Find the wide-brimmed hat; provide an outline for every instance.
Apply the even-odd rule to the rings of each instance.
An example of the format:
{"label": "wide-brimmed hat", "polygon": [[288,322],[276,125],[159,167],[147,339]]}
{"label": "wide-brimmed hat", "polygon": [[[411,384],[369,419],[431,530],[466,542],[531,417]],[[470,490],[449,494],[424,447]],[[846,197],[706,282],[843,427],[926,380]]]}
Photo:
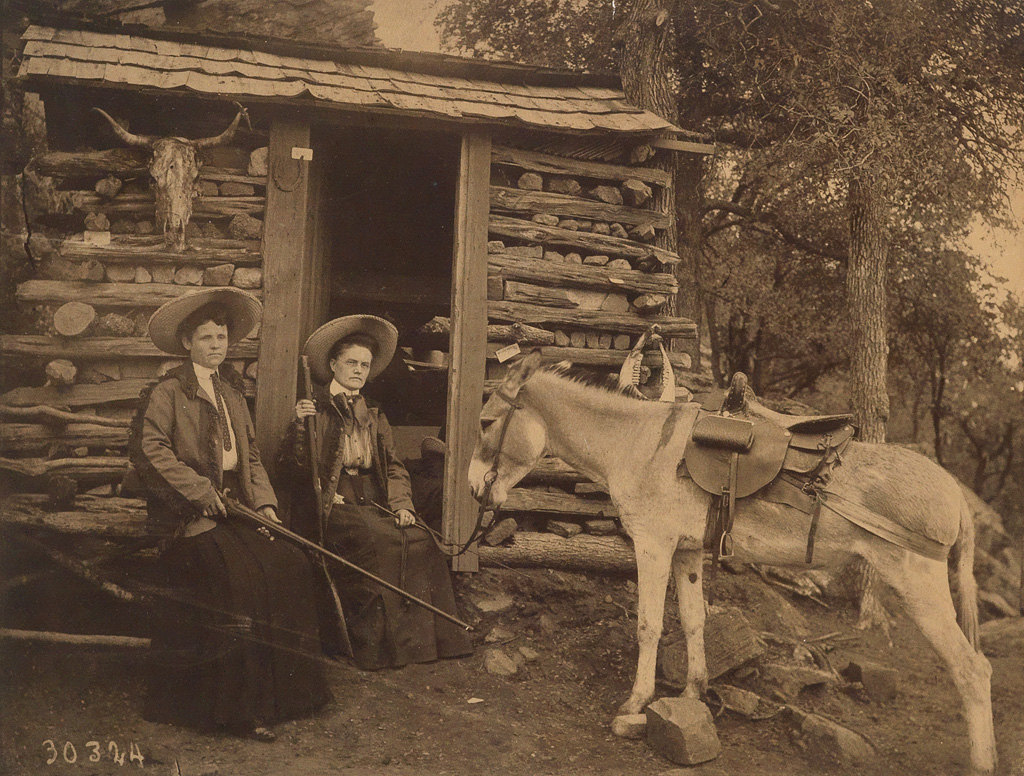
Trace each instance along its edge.
{"label": "wide-brimmed hat", "polygon": [[229,343],[233,344],[247,337],[262,317],[262,305],[258,299],[243,290],[227,287],[195,290],[164,304],[153,313],[148,324],[149,335],[154,345],[167,354],[181,356],[188,355],[188,350],[184,347],[178,334],[178,329],[187,317],[200,308],[210,303],[216,303],[222,306],[227,313],[228,321]]}
{"label": "wide-brimmed hat", "polygon": [[308,356],[312,374],[320,383],[327,383],[334,376],[329,364],[329,356],[336,343],[353,334],[364,334],[376,342],[376,347],[372,349],[373,357],[367,380],[372,380],[384,370],[391,361],[397,348],[398,332],[394,325],[385,319],[370,315],[351,315],[334,319],[321,326],[309,336],[303,348],[303,353]]}
{"label": "wide-brimmed hat", "polygon": [[421,457],[426,457],[429,455],[434,455],[445,456],[447,448],[445,443],[437,437],[431,436],[423,438],[421,442]]}

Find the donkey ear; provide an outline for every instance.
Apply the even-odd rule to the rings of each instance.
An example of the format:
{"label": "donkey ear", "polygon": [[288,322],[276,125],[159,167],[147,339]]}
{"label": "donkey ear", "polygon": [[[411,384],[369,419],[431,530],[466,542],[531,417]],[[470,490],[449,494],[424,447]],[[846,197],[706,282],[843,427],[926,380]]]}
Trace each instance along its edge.
{"label": "donkey ear", "polygon": [[534,349],[511,366],[503,382],[503,388],[508,395],[515,396],[523,384],[530,378],[541,362],[541,354],[539,349]]}

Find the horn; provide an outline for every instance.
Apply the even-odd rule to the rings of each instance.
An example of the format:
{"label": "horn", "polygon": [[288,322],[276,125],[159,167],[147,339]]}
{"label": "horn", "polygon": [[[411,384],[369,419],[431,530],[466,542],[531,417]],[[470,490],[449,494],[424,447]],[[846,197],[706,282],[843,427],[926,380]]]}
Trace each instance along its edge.
{"label": "horn", "polygon": [[227,129],[218,136],[198,139],[193,141],[194,146],[198,149],[213,147],[225,143],[230,142],[233,137],[245,110],[240,110],[236,115],[234,119]]}
{"label": "horn", "polygon": [[100,108],[92,108],[106,118],[111,125],[115,133],[126,145],[141,147],[151,147],[157,138],[150,136],[133,134],[124,129],[119,123],[108,114]]}

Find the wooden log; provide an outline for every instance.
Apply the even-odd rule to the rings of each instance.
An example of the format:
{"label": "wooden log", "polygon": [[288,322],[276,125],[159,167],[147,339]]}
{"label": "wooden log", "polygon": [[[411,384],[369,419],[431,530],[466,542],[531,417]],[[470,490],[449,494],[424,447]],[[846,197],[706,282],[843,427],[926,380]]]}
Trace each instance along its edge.
{"label": "wooden log", "polygon": [[29,641],[80,646],[93,646],[148,649],[151,644],[151,639],[138,637],[111,635],[102,635],[22,630],[24,629],[0,628],[0,639],[15,641]]}
{"label": "wooden log", "polygon": [[[765,646],[742,612],[738,608],[730,607],[722,610],[714,610],[708,614],[705,624],[706,660],[709,680],[713,680],[727,672],[766,653]],[[658,662],[665,680],[675,686],[681,687],[686,685],[687,664],[685,640],[682,631],[667,636],[660,646]]]}
{"label": "wooden log", "polygon": [[74,479],[90,479],[101,477],[121,478],[128,465],[128,459],[123,457],[107,456],[88,456],[80,458],[60,458],[56,459],[36,458],[0,458],[0,470],[6,471],[28,477],[41,477],[53,473],[58,473]]}
{"label": "wooden log", "polygon": [[63,425],[86,422],[96,425],[127,428],[128,424],[120,419],[100,416],[90,413],[80,413],[68,412],[44,405],[25,407],[0,406],[0,417],[7,418],[16,418],[24,421],[35,420],[45,423]]}
{"label": "wooden log", "polygon": [[629,314],[620,314],[586,310],[570,310],[504,301],[488,302],[488,315],[497,321],[520,322],[535,325],[571,326],[575,328],[604,330],[623,333],[645,333],[653,323],[659,324],[663,337],[696,338],[696,324],[687,319],[664,316],[653,316],[645,318]]}
{"label": "wooden log", "polygon": [[[261,241],[256,239],[240,239],[224,237],[206,236],[204,237],[190,237],[185,253],[192,251],[221,250],[241,250],[261,256]],[[163,235],[145,235],[125,234],[114,236],[111,245],[115,246],[160,249],[165,245]]]}
{"label": "wooden log", "polygon": [[209,266],[230,263],[240,266],[254,266],[262,263],[262,257],[258,252],[236,247],[200,247],[196,241],[190,241],[188,248],[180,252],[164,249],[162,244],[157,246],[112,243],[105,246],[94,245],[77,240],[63,240],[56,248],[63,259],[71,261],[97,260],[105,264],[163,264]]}
{"label": "wooden log", "polygon": [[72,448],[84,447],[93,448],[119,448],[127,445],[128,435],[128,428],[118,428],[87,423],[72,423],[60,428],[36,424],[6,423],[0,425],[0,451],[7,453],[44,453],[52,444],[60,444]]}
{"label": "wooden log", "polygon": [[527,191],[498,186],[491,186],[490,192],[491,211],[496,212],[529,215],[555,215],[636,225],[650,224],[657,228],[666,228],[669,223],[668,215],[621,205],[616,205],[553,192]]}
{"label": "wooden log", "polygon": [[[517,324],[490,324],[487,328],[487,340],[493,342],[510,343],[514,342],[530,345],[550,345],[555,343],[555,333],[536,327],[515,323]],[[446,349],[450,334],[450,321],[448,317],[436,316],[412,338],[418,345],[424,347],[435,346],[435,349]]]}
{"label": "wooden log", "polygon": [[129,539],[152,538],[152,527],[147,520],[144,500],[115,497],[104,497],[84,495],[76,497],[73,510],[58,512],[46,512],[45,507],[47,496],[42,494],[14,494],[0,501],[0,525],[14,525],[29,528],[41,528],[72,536],[89,536],[108,539]]}
{"label": "wooden log", "polygon": [[610,292],[647,293],[673,295],[678,292],[678,283],[673,275],[665,273],[651,273],[572,263],[548,263],[499,253],[488,255],[489,272],[500,274],[504,279],[521,281],[544,285]]}
{"label": "wooden log", "polygon": [[636,570],[635,554],[631,542],[621,536],[593,536],[581,534],[568,540],[549,533],[518,531],[512,537],[509,543],[496,547],[480,546],[477,551],[482,565],[517,568],[546,568],[571,571],[583,571],[619,574],[634,574]]}
{"label": "wooden log", "polygon": [[80,335],[86,331],[96,319],[97,315],[95,310],[92,306],[85,303],[73,301],[63,305],[54,312],[53,319],[53,326],[57,333],[63,336],[71,337]]}
{"label": "wooden log", "polygon": [[510,280],[504,283],[504,293],[502,299],[506,301],[549,306],[570,309],[578,308],[578,304],[570,299],[565,290],[561,289],[524,283]]}
{"label": "wooden log", "polygon": [[521,512],[587,516],[592,517],[618,517],[618,511],[609,499],[582,498],[566,493],[556,493],[525,488],[513,488],[509,493],[506,501],[502,506],[502,512]]}
{"label": "wooden log", "polygon": [[524,477],[523,484],[534,484],[557,485],[564,487],[573,487],[578,483],[589,482],[589,480],[559,458],[549,456],[541,459],[531,472]]}
{"label": "wooden log", "polygon": [[95,385],[79,384],[62,389],[56,386],[34,387],[17,387],[0,396],[0,404],[21,407],[45,404],[52,407],[66,407],[87,406],[137,400],[142,390],[154,381],[143,379],[127,379]]}
{"label": "wooden log", "polygon": [[[155,212],[155,197],[151,194],[121,194],[115,198],[108,200],[90,191],[70,191],[61,193],[69,195],[76,208],[84,212],[102,212],[108,214],[148,214]],[[266,199],[264,196],[238,196],[234,197],[196,197],[193,206],[193,217],[230,216],[241,214],[256,215],[264,212]]]}
{"label": "wooden log", "polygon": [[635,167],[577,160],[545,153],[521,150],[504,146],[494,146],[492,150],[492,161],[498,163],[549,174],[567,175],[601,179],[622,180],[635,179],[665,187],[671,186],[671,174],[659,169]]}
{"label": "wooden log", "polygon": [[588,254],[601,254],[639,260],[652,258],[664,264],[672,265],[678,263],[679,258],[676,254],[656,246],[645,245],[621,238],[540,225],[532,222],[491,213],[488,230],[490,234],[548,246],[564,246],[577,249]]}
{"label": "wooden log", "polygon": [[[71,301],[78,301],[98,307],[127,308],[158,307],[166,302],[188,293],[194,289],[170,283],[150,283],[146,284],[124,283],[94,283],[81,281],[29,280],[17,285],[16,300],[28,304],[61,304]],[[259,299],[262,292],[258,290],[250,292]]]}
{"label": "wooden log", "polygon": [[35,166],[42,175],[56,177],[68,178],[98,176],[109,174],[120,175],[141,174],[147,171],[151,150],[140,148],[116,148],[108,150],[67,152],[51,151],[37,155],[33,160]]}
{"label": "wooden log", "polygon": [[[617,369],[621,367],[627,355],[625,350],[591,348],[585,347],[585,333],[579,332],[584,335],[584,345],[570,347],[538,346],[544,363],[554,363],[565,360],[584,366],[613,368]],[[675,369],[688,369],[690,363],[688,354],[683,353],[668,352],[669,360]],[[662,367],[662,362],[660,352],[650,351],[643,355],[642,365],[649,367]],[[487,350],[487,358],[495,361],[498,345],[489,344]]]}
{"label": "wooden log", "polygon": [[[41,335],[0,335],[0,355],[14,356],[108,360],[114,358],[127,357],[166,358],[166,354],[157,349],[147,337],[98,337],[67,340]],[[246,339],[229,348],[228,358],[252,359],[257,357],[258,341],[254,339]]]}

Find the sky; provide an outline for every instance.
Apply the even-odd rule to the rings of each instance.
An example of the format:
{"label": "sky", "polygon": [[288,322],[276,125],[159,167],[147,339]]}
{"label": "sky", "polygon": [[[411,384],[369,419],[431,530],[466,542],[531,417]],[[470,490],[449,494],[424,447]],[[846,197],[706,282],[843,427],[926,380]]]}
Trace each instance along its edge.
{"label": "sky", "polygon": [[[433,22],[439,9],[444,6],[446,0],[374,0],[373,9],[377,26],[376,33],[386,47],[415,51],[440,51],[440,40]],[[983,257],[989,265],[993,275],[1006,279],[1005,286],[1024,302],[1024,231],[992,230],[980,226],[970,237],[965,247]],[[1024,187],[1009,192],[1009,205],[1014,221],[1024,229]]]}

